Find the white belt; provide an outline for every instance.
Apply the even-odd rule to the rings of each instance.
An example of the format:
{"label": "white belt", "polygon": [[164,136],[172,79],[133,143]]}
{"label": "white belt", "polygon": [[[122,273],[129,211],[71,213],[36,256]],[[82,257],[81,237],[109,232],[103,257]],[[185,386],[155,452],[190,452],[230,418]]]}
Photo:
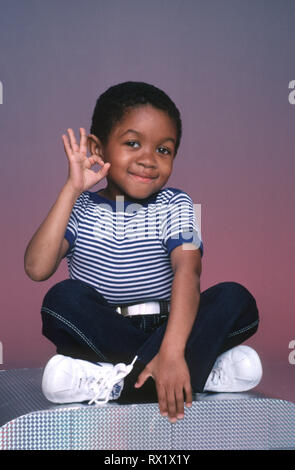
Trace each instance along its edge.
{"label": "white belt", "polygon": [[[118,307],[117,306],[116,311],[124,316],[144,315],[155,314],[159,314],[160,312],[160,303],[155,301],[151,302],[143,303],[130,306],[126,307]],[[168,302],[168,311],[170,306]]]}

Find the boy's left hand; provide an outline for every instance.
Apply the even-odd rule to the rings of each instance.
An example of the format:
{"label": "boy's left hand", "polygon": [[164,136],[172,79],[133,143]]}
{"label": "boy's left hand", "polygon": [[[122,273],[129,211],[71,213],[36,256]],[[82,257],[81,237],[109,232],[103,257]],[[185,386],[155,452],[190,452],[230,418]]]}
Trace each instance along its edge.
{"label": "boy's left hand", "polygon": [[192,404],[192,390],[190,380],[190,374],[187,364],[183,355],[174,356],[170,354],[168,355],[160,351],[146,366],[138,377],[135,387],[140,388],[150,376],[155,380],[161,416],[168,416],[169,420],[173,423],[184,417],[184,401],[189,408]]}

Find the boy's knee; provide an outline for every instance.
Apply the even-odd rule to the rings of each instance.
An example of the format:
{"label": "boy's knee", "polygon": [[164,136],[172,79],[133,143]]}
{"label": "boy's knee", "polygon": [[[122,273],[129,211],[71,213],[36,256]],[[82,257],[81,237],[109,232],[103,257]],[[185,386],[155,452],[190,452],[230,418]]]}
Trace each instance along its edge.
{"label": "boy's knee", "polygon": [[254,297],[246,287],[241,284],[237,282],[223,282],[223,287],[227,292],[230,302],[236,302],[240,307],[244,307],[248,309],[250,308],[254,315],[258,315],[258,311],[256,301]]}
{"label": "boy's knee", "polygon": [[71,279],[67,279],[62,281],[61,281],[56,284],[52,286],[46,294],[43,300],[42,307],[51,305],[61,301],[65,302],[69,299],[73,298],[73,293],[76,293],[79,288],[78,281]]}
{"label": "boy's knee", "polygon": [[231,294],[231,296],[241,297],[253,299],[255,300],[253,296],[246,287],[239,283],[234,281],[226,281],[228,282],[223,282],[219,285],[222,285],[224,289],[228,290],[229,294]]}
{"label": "boy's knee", "polygon": [[94,287],[80,280],[71,279],[67,279],[57,283],[49,289],[43,300],[42,307],[46,307],[53,310],[56,308],[62,309],[66,309],[71,306],[76,310],[80,310],[87,302],[87,305],[91,304],[108,306],[108,302],[104,298]]}

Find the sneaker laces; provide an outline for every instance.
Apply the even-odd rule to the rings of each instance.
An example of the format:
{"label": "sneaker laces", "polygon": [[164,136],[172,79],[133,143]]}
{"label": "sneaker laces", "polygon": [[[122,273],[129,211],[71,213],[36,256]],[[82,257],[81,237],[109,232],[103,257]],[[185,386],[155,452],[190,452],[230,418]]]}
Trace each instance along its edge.
{"label": "sneaker laces", "polygon": [[87,403],[90,405],[94,403],[97,405],[101,405],[106,404],[109,400],[114,386],[118,383],[130,373],[136,360],[138,356],[135,356],[131,364],[127,365],[123,363],[120,363],[106,370],[102,366],[101,374],[87,378],[87,385],[90,391],[94,393],[93,398]]}
{"label": "sneaker laces", "polygon": [[219,383],[225,383],[227,377],[224,365],[224,361],[220,360],[217,360],[216,364],[212,370],[210,376],[210,382],[211,382],[215,385],[217,385]]}

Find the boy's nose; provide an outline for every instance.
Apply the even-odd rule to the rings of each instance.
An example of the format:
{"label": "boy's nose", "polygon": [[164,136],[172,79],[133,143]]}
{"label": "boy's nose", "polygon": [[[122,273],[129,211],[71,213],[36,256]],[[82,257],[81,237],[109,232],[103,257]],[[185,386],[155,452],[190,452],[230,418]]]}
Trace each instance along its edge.
{"label": "boy's nose", "polygon": [[141,165],[147,167],[151,167],[156,168],[156,160],[153,154],[149,152],[146,152],[141,155],[137,157],[136,161],[138,165]]}

